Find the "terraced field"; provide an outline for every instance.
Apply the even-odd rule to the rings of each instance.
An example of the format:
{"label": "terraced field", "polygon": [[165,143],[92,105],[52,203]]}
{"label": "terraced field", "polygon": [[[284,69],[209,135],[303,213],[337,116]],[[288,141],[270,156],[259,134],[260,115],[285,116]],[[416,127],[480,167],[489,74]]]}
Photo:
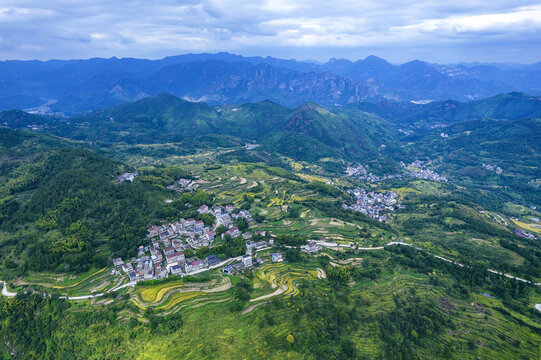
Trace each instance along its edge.
{"label": "terraced field", "polygon": [[[156,285],[143,285],[138,287],[134,293],[132,299],[133,303],[140,308],[145,309],[151,307],[159,311],[165,311],[176,310],[177,305],[192,299],[204,296],[206,300],[211,303],[222,297],[219,293],[224,293],[231,288],[231,282],[229,278],[220,275],[207,282],[197,283],[186,283],[181,280],[177,280]],[[199,306],[203,306],[204,302],[199,302]]]}
{"label": "terraced field", "polygon": [[249,301],[254,302],[266,299],[270,297],[281,295],[286,296],[296,296],[299,292],[298,287],[299,283],[306,280],[311,281],[317,280],[319,278],[317,269],[308,269],[299,267],[295,267],[281,263],[277,263],[267,265],[256,271],[256,277],[254,280],[254,288],[262,290],[254,292],[258,294],[270,289],[274,291],[254,298]]}
{"label": "terraced field", "polygon": [[528,231],[533,232],[537,234],[541,234],[541,224],[533,223],[528,223],[516,220],[512,220],[514,224]]}
{"label": "terraced field", "polygon": [[31,277],[24,279],[19,279],[13,283],[15,286],[28,285],[36,285],[45,288],[54,289],[60,292],[61,294],[70,296],[87,295],[88,293],[103,292],[121,284],[123,277],[119,275],[114,275],[106,268],[101,269],[92,269],[87,272],[76,277],[66,278],[58,278],[58,275],[42,274],[35,274]]}

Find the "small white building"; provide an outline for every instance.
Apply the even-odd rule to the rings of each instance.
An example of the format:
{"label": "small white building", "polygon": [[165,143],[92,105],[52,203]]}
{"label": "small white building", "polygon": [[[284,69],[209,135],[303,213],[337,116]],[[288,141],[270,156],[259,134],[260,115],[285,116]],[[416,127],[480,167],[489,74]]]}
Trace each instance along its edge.
{"label": "small white building", "polygon": [[272,262],[283,262],[283,257],[281,253],[273,253],[272,256]]}
{"label": "small white building", "polygon": [[120,258],[115,258],[114,260],[113,258],[113,263],[114,267],[120,266],[124,265],[124,261]]}
{"label": "small white building", "polygon": [[242,256],[242,263],[243,263],[245,267],[251,267],[252,265],[252,256],[247,254]]}
{"label": "small white building", "polygon": [[318,243],[312,242],[310,242],[304,246],[304,249],[306,252],[313,253],[317,252],[321,250],[321,248]]}
{"label": "small white building", "polygon": [[177,275],[182,273],[182,269],[181,266],[177,265],[175,265],[170,268],[172,276],[173,275]]}

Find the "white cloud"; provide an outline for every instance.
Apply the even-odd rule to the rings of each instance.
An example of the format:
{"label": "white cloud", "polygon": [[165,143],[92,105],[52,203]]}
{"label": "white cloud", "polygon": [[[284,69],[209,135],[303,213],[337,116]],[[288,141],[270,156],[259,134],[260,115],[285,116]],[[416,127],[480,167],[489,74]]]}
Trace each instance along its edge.
{"label": "white cloud", "polygon": [[279,48],[282,53],[298,53],[303,51],[321,59],[345,54],[357,49],[370,53],[370,49],[398,48],[396,57],[415,57],[415,51],[406,49],[424,49],[422,53],[449,54],[449,45],[467,47],[475,45],[478,50],[486,46],[487,57],[495,48],[510,45],[516,50],[517,44],[528,42],[538,45],[526,47],[530,57],[541,52],[538,44],[541,37],[541,6],[535,1],[494,0],[490,2],[475,0],[460,2],[421,0],[407,4],[402,1],[392,0],[371,1],[345,0],[332,2],[312,0],[271,0],[253,1],[229,0],[166,0],[155,2],[140,0],[80,0],[76,1],[60,0],[2,0],[0,11],[0,55],[6,58],[75,58],[97,56],[135,56],[158,57],[186,51],[232,51],[251,53],[257,50],[261,55],[276,54]]}
{"label": "white cloud", "polygon": [[521,8],[505,13],[495,13],[467,16],[454,16],[442,19],[435,19],[425,20],[417,24],[391,28],[395,31],[417,31],[425,33],[441,31],[459,34],[464,33],[510,33],[540,31],[541,27],[541,5],[531,7]]}

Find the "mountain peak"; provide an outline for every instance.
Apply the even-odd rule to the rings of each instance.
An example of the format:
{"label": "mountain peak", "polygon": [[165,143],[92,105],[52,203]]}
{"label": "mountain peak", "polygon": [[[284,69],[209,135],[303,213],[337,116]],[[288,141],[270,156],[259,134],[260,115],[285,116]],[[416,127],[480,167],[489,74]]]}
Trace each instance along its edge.
{"label": "mountain peak", "polygon": [[367,63],[379,64],[383,64],[390,65],[385,59],[378,57],[374,55],[368,55],[363,61]]}

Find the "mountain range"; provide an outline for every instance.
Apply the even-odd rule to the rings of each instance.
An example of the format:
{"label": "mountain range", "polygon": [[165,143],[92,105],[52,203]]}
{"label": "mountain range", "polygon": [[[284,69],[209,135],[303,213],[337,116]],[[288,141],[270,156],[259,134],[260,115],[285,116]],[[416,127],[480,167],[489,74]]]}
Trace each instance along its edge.
{"label": "mountain range", "polygon": [[246,57],[224,53],[212,54],[188,54],[153,60],[126,58],[96,58],[83,60],[17,61],[0,61],[0,110],[31,109],[35,112],[49,113],[78,114],[144,98],[166,92],[190,101],[203,101],[212,105],[270,100],[289,107],[296,107],[307,101],[313,101],[328,106],[343,105],[364,101],[426,102],[430,100],[446,100],[465,101],[482,99],[502,93],[511,92],[541,93],[541,66],[537,64],[525,66],[508,66],[489,64],[438,65],[417,60],[396,66],[374,55],[354,62],[343,59],[333,59],[323,64],[265,57]]}
{"label": "mountain range", "polygon": [[385,100],[380,102],[358,102],[343,106],[325,106],[312,102],[306,102],[292,109],[268,100],[234,105],[212,105],[202,102],[191,102],[167,93],[70,117],[37,115],[18,110],[0,112],[0,124],[15,129],[32,128],[41,132],[90,144],[124,144],[131,146],[175,143],[188,153],[207,148],[234,147],[255,142],[261,146],[254,151],[235,152],[227,156],[242,161],[263,162],[283,156],[299,161],[316,162],[330,158],[349,162],[378,160],[380,162],[386,159],[395,164],[399,161],[430,160],[447,171],[457,174],[466,169],[472,174],[477,172],[482,163],[495,163],[514,173],[515,179],[524,175],[527,182],[540,176],[538,169],[531,169],[532,159],[539,159],[541,98],[522,93],[508,93],[481,100],[467,102],[449,101],[437,101],[427,104],[417,104]]}

